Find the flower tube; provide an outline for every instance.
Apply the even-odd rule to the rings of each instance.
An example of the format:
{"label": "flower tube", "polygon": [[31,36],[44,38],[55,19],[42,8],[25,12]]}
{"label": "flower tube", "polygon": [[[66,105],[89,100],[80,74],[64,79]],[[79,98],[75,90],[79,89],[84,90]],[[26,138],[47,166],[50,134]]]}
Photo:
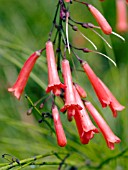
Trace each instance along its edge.
{"label": "flower tube", "polygon": [[51,91],[57,96],[59,96],[61,92],[61,88],[64,89],[67,87],[61,83],[58,75],[57,68],[55,60],[54,52],[53,47],[53,45],[51,41],[48,41],[46,44],[46,54],[47,58],[48,72],[48,79],[49,83],[47,88],[46,91],[47,93]]}
{"label": "flower tube", "polygon": [[88,5],[87,4],[88,8],[96,20],[100,27],[102,31],[106,34],[111,34],[112,33],[112,29],[108,22],[107,21],[104,17],[100,12],[100,11],[96,9],[93,5],[89,4]]}
{"label": "flower tube", "polygon": [[108,95],[110,96],[111,100],[109,106],[113,113],[113,116],[116,117],[117,115],[117,111],[122,111],[125,107],[121,105],[113,95],[111,92],[103,82],[99,79],[98,79],[101,84],[105,90]]}
{"label": "flower tube", "polygon": [[82,66],[90,81],[96,93],[98,98],[101,103],[102,107],[107,107],[105,106],[109,105],[111,100],[109,95],[108,95],[106,91],[103,87],[101,83],[99,82],[98,78],[91,68],[88,64],[87,62],[82,62]]}
{"label": "flower tube", "polygon": [[85,106],[90,113],[96,123],[100,129],[107,143],[108,147],[112,150],[114,149],[114,143],[120,143],[121,141],[112,131],[108,125],[102,117],[94,107],[91,103],[86,101],[85,104]]}
{"label": "flower tube", "polygon": [[76,123],[80,138],[81,142],[81,143],[86,144],[93,138],[94,134],[99,132],[98,130],[93,124],[89,117],[88,113],[87,113],[84,105],[76,89],[75,88],[74,86],[74,92],[76,99],[77,103],[84,109],[80,110],[77,110],[74,116],[75,121]]}
{"label": "flower tube", "polygon": [[57,106],[53,105],[52,108],[52,114],[54,123],[55,129],[57,140],[59,146],[64,147],[67,143],[66,137],[64,132],[60,118],[59,112],[58,111]]}
{"label": "flower tube", "polygon": [[65,95],[65,105],[61,108],[61,112],[64,112],[65,110],[70,110],[69,113],[70,111],[70,115],[71,115],[71,111],[72,111],[72,116],[74,116],[74,110],[77,110],[75,109],[81,110],[82,108],[76,101],[75,94],[74,96],[73,86],[71,74],[69,62],[67,59],[64,59],[62,62],[62,70],[64,81],[65,86],[66,84]]}
{"label": "flower tube", "polygon": [[9,93],[10,92],[13,92],[14,96],[19,100],[27,83],[29,76],[34,66],[36,61],[40,55],[40,51],[37,51],[33,53],[27,60],[24,64],[15,83],[11,88],[8,88]]}

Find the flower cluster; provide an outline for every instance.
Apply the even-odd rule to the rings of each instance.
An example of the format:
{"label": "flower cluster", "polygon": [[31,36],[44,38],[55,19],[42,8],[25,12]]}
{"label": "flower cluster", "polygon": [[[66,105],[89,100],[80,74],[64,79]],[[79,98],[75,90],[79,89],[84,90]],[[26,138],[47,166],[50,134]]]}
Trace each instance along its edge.
{"label": "flower cluster", "polygon": [[[73,2],[70,0],[59,0],[57,6],[52,28],[49,34],[49,38],[46,43],[45,48],[37,51],[32,54],[25,63],[19,74],[18,78],[12,88],[8,88],[8,92],[13,92],[16,98],[20,99],[22,93],[25,87],[31,71],[36,61],[44,50],[46,50],[46,57],[48,72],[48,85],[45,91],[52,96],[52,104],[51,109],[58,145],[62,147],[66,145],[67,143],[66,137],[63,128],[60,116],[65,111],[69,122],[74,120],[76,124],[78,131],[81,143],[84,144],[88,144],[91,139],[93,138],[95,133],[101,132],[103,135],[109,148],[114,150],[114,144],[120,142],[120,140],[112,131],[106,122],[96,109],[91,103],[91,102],[84,99],[87,98],[87,93],[77,82],[73,82],[72,77],[70,62],[66,56],[66,50],[73,54],[78,60],[83,70],[87,76],[103,108],[109,106],[112,111],[114,117],[118,116],[117,115],[117,111],[121,111],[125,108],[117,100],[111,92],[107,87],[98,77],[94,72],[87,62],[78,57],[74,50],[81,50],[86,53],[87,52],[95,52],[86,48],[79,48],[75,47],[69,42],[68,31],[69,25],[75,31],[79,31],[76,25],[73,24],[78,24],[85,28],[94,29],[99,28],[106,34],[112,34],[112,29],[107,21],[99,11],[92,5],[78,0],[74,0],[74,3],[77,2],[87,6],[87,7],[96,20],[99,26],[95,26],[90,23],[83,23],[75,21],[71,18],[68,6]],[[60,97],[64,103],[62,108],[60,108],[60,114],[56,103],[54,99]],[[51,39],[53,29],[56,29],[56,35],[53,42]],[[55,54],[54,43],[55,45],[58,37],[58,41],[57,56]],[[98,127],[97,127],[91,122],[90,116],[91,116]],[[64,45],[64,51],[62,54],[61,39]],[[59,24],[57,21],[57,16],[59,13]],[[64,24],[67,25],[64,30]],[[93,43],[89,40],[93,45]]]}

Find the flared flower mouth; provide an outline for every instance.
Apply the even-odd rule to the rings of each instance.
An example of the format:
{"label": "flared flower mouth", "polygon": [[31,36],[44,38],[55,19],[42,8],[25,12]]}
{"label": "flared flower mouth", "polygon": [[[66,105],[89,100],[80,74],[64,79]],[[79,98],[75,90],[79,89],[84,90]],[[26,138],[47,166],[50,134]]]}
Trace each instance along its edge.
{"label": "flared flower mouth", "polygon": [[72,110],[82,110],[83,109],[79,104],[75,103],[73,104],[66,104],[59,110],[62,112],[64,112],[69,109]]}
{"label": "flared flower mouth", "polygon": [[121,141],[112,131],[106,122],[95,108],[90,102],[85,101],[85,106],[89,112],[96,123],[100,129],[104,137],[109,148],[112,150],[114,149],[114,144],[116,143],[120,143]]}
{"label": "flared flower mouth", "polygon": [[[22,91],[21,92],[19,88],[15,88],[16,87],[8,88],[8,92],[12,92],[14,96],[16,97],[19,101],[20,97],[21,97]],[[21,90],[23,90],[21,89]]]}
{"label": "flared flower mouth", "polygon": [[99,130],[94,126],[89,117],[86,111],[85,112],[85,108],[81,111],[77,111],[74,116],[74,117],[76,124],[79,134],[81,143],[84,144],[88,144],[91,139],[93,138],[95,133],[99,133]]}
{"label": "flared flower mouth", "polygon": [[85,144],[89,143],[90,139],[92,139],[95,133],[98,133],[99,131],[93,124],[88,114],[82,101],[75,87],[75,85],[73,88],[75,96],[77,103],[84,109],[80,110],[77,110],[75,113],[74,117],[76,124],[79,134],[81,142],[81,143]]}
{"label": "flared flower mouth", "polygon": [[101,84],[110,98],[110,102],[109,106],[113,113],[113,116],[116,117],[117,115],[117,111],[123,111],[121,110],[125,109],[125,107],[121,105],[111,92],[103,82],[98,78],[99,83]]}
{"label": "flared flower mouth", "polygon": [[107,146],[112,150],[114,150],[114,143],[120,143],[121,141],[116,135],[113,140],[111,138],[109,141],[109,139],[105,141],[107,142]]}
{"label": "flared flower mouth", "polygon": [[65,89],[67,87],[65,85],[60,82],[59,84],[52,84],[54,85],[50,84],[49,84],[46,90],[46,93],[49,93],[51,91],[57,96],[59,96],[61,93],[61,89]]}

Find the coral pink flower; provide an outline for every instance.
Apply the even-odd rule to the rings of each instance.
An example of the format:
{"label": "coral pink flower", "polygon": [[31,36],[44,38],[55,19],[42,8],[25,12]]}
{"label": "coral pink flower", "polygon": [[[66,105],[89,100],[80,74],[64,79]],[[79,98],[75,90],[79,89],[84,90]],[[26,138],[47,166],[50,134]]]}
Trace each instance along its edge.
{"label": "coral pink flower", "polygon": [[98,78],[91,68],[88,64],[89,63],[83,62],[82,61],[82,66],[90,81],[98,97],[100,102],[101,102],[103,108],[104,107],[105,107],[110,104],[110,100],[111,100],[108,94],[105,89],[104,89],[102,85],[99,81]]}
{"label": "coral pink flower", "polygon": [[99,132],[97,128],[94,126],[89,117],[87,112],[86,111],[82,101],[78,93],[75,88],[74,86],[74,92],[76,99],[77,103],[84,109],[76,111],[76,112],[74,116],[77,127],[79,134],[81,142],[81,143],[86,144],[90,141],[89,140],[93,138],[94,134]]}
{"label": "coral pink flower", "polygon": [[106,91],[109,96],[110,96],[111,100],[109,105],[113,113],[113,116],[116,117],[117,115],[117,111],[122,111],[125,107],[120,104],[110,91],[104,83],[99,79],[98,79],[101,84]]}
{"label": "coral pink flower", "polygon": [[65,0],[65,2],[70,2],[70,0]]}
{"label": "coral pink flower", "polygon": [[8,88],[9,93],[10,92],[13,92],[15,97],[19,100],[23,91],[25,87],[31,71],[33,68],[36,61],[40,55],[40,51],[37,51],[33,53],[27,60],[24,64],[24,65],[21,70],[17,79],[14,85],[10,88]]}
{"label": "coral pink flower", "polygon": [[125,0],[116,0],[116,4],[117,14],[117,25],[116,26],[118,31],[121,32],[126,32],[128,30],[127,17],[127,13],[126,4]]}
{"label": "coral pink flower", "polygon": [[112,32],[112,28],[111,27],[107,21],[104,17],[95,7],[90,4],[87,5],[90,11],[96,20],[102,30],[105,34],[111,34]]}
{"label": "coral pink flower", "polygon": [[58,75],[56,63],[54,54],[53,45],[51,41],[48,41],[46,44],[46,54],[47,58],[48,70],[48,79],[49,83],[47,88],[46,91],[47,93],[51,91],[57,96],[59,96],[61,92],[61,88],[64,89],[65,89],[66,86],[61,83]]}
{"label": "coral pink flower", "polygon": [[114,143],[120,143],[121,141],[112,131],[108,125],[102,117],[90,102],[85,102],[85,106],[90,113],[96,123],[100,129],[107,143],[108,147],[112,150],[114,149]]}
{"label": "coral pink flower", "polygon": [[62,62],[62,70],[64,81],[65,86],[66,84],[65,95],[65,105],[61,108],[61,112],[64,112],[65,110],[69,110],[71,116],[71,110],[72,112],[72,116],[74,116],[74,110],[79,109],[77,110],[81,110],[82,108],[76,101],[75,96],[73,90],[73,86],[71,74],[69,62],[68,60],[64,59]]}
{"label": "coral pink flower", "polygon": [[54,104],[52,107],[52,113],[55,129],[56,134],[57,138],[57,141],[59,146],[64,147],[67,143],[66,137],[64,132],[60,118],[60,116],[57,108]]}
{"label": "coral pink flower", "polygon": [[72,121],[73,117],[74,117],[76,110],[74,109],[71,108],[73,107],[69,107],[67,110],[67,117],[68,121]]}
{"label": "coral pink flower", "polygon": [[76,83],[74,83],[74,85],[76,89],[80,96],[80,97],[85,98],[87,97],[87,93],[86,92],[81,86]]}

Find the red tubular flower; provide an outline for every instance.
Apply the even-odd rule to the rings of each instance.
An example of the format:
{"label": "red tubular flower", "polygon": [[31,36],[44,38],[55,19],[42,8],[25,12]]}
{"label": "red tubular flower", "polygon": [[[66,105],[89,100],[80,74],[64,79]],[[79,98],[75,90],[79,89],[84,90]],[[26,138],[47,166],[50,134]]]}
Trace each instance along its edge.
{"label": "red tubular flower", "polygon": [[49,84],[46,90],[47,93],[51,91],[57,96],[59,96],[61,92],[60,88],[61,90],[61,88],[64,89],[67,87],[61,83],[58,75],[57,68],[55,60],[54,52],[53,47],[53,45],[51,41],[48,41],[46,44],[46,54],[47,58],[48,70],[48,78]]}
{"label": "red tubular flower", "polygon": [[67,117],[68,121],[72,121],[73,118],[75,114],[76,110],[69,107],[67,110]]}
{"label": "red tubular flower", "polygon": [[52,113],[55,129],[56,134],[57,138],[57,141],[59,146],[64,147],[67,143],[66,137],[64,132],[60,118],[59,112],[58,111],[57,106],[53,105],[52,108]]}
{"label": "red tubular flower", "polygon": [[117,115],[117,111],[122,111],[125,107],[120,104],[110,91],[104,83],[99,79],[98,79],[101,84],[105,90],[108,95],[110,96],[111,100],[109,105],[113,113],[113,116],[116,117]]}
{"label": "red tubular flower", "polygon": [[114,149],[114,143],[120,143],[121,141],[112,131],[108,125],[102,117],[90,102],[85,102],[85,106],[90,113],[96,123],[100,129],[107,143],[108,147],[112,150]]}
{"label": "red tubular flower", "polygon": [[76,89],[80,96],[80,97],[85,98],[87,97],[87,93],[86,92],[81,86],[76,83],[74,83],[74,85]]}
{"label": "red tubular flower", "polygon": [[36,61],[40,55],[40,51],[37,51],[33,53],[27,60],[24,64],[24,65],[21,70],[17,79],[14,85],[10,88],[8,88],[9,93],[10,92],[13,92],[15,97],[19,100],[23,91],[25,87],[31,71],[33,68]]}
{"label": "red tubular flower", "polygon": [[81,143],[86,144],[90,141],[89,140],[93,138],[94,134],[99,132],[97,128],[94,126],[89,117],[87,112],[86,111],[82,101],[78,93],[75,88],[74,86],[74,92],[76,99],[77,102],[83,109],[79,111],[80,110],[76,111],[76,112],[74,116],[77,127],[79,134],[81,142]]}
{"label": "red tubular flower", "polygon": [[128,30],[127,17],[127,13],[126,4],[125,0],[116,0],[116,4],[117,14],[117,25],[116,26],[118,31],[121,32],[126,32]]}
{"label": "red tubular flower", "polygon": [[81,110],[83,108],[78,104],[77,104],[74,94],[73,89],[73,85],[72,81],[70,68],[69,61],[65,59],[62,61],[62,70],[64,81],[65,86],[66,84],[65,95],[65,105],[61,108],[61,112],[64,112],[66,110],[70,110],[70,116],[71,114],[71,109],[72,111],[72,116],[74,116],[74,110],[79,109],[77,110]]}
{"label": "red tubular flower", "polygon": [[83,62],[82,61],[82,66],[90,81],[98,97],[100,102],[101,102],[102,107],[107,107],[105,106],[109,105],[111,100],[109,95],[108,95],[106,91],[103,87],[101,83],[99,82],[98,78],[95,74],[91,68],[88,64],[89,63]]}
{"label": "red tubular flower", "polygon": [[111,34],[112,32],[112,28],[111,27],[107,21],[104,17],[95,7],[90,4],[87,5],[90,11],[96,20],[102,30],[105,34]]}

